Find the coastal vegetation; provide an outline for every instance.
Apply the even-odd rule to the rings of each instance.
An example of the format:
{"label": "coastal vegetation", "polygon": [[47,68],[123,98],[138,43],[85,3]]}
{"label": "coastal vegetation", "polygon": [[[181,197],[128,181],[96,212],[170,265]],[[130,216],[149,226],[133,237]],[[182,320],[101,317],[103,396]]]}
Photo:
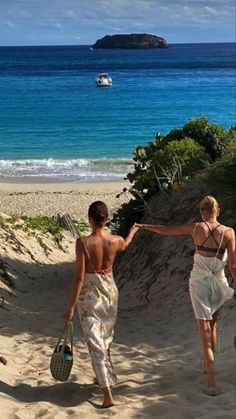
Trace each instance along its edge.
{"label": "coastal vegetation", "polygon": [[[48,233],[53,236],[56,240],[60,241],[63,237],[63,230],[64,228],[61,224],[59,218],[54,216],[50,217],[46,216],[38,216],[34,217],[24,216],[20,217],[16,216],[6,217],[0,216],[0,227],[2,228],[6,227],[10,225],[15,229],[20,229],[29,234],[37,234],[37,232],[45,234]],[[80,233],[86,232],[90,228],[86,222],[74,220],[74,222]]]}
{"label": "coastal vegetation", "polygon": [[133,154],[134,170],[126,175],[130,183],[130,188],[124,189],[122,193],[130,193],[131,197],[130,201],[122,205],[114,215],[111,225],[112,230],[119,234],[125,235],[133,223],[141,219],[150,199],[160,191],[169,195],[180,190],[193,179],[199,178],[204,179],[204,182],[211,184],[213,188],[220,184],[229,191],[235,190],[236,178],[236,130],[234,126],[227,130],[220,126],[212,123],[204,116],[201,116],[187,121],[181,129],[173,129],[166,135],[162,137],[160,133],[157,133],[155,140],[144,146],[137,146]]}

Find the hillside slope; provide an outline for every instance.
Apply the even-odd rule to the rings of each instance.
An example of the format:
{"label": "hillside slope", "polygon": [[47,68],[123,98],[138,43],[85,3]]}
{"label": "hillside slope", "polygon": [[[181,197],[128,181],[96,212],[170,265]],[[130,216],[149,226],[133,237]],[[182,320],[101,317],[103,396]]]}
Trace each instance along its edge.
{"label": "hillside slope", "polygon": [[[119,285],[120,293],[120,307],[156,307],[160,317],[166,316],[166,311],[171,311],[175,305],[180,306],[180,310],[186,310],[186,305],[191,308],[188,292],[188,280],[193,261],[194,247],[192,239],[186,236],[178,237],[162,236],[146,231],[140,231],[135,238],[133,243],[127,251],[123,254],[119,255],[115,268],[116,278]],[[202,198],[210,192],[205,185],[200,183],[196,184],[193,183],[183,190],[170,195],[164,192],[156,195],[150,202],[143,219],[143,223],[157,224],[178,225],[191,222],[200,221],[199,204]],[[222,207],[220,219],[221,222],[231,226],[236,225],[236,214],[232,211],[226,208]],[[225,199],[218,194],[220,203],[224,204]]]}

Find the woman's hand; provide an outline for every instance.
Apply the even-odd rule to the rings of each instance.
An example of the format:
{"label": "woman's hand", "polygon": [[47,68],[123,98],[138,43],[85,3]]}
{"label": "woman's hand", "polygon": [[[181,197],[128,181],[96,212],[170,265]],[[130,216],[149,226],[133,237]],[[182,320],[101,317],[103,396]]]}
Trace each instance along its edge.
{"label": "woman's hand", "polygon": [[122,241],[122,247],[119,249],[123,251],[127,249],[127,248],[131,242],[133,238],[139,229],[136,225],[135,223],[131,228],[130,227],[129,233],[125,240],[123,238]]}
{"label": "woman's hand", "polygon": [[133,227],[138,228],[136,229],[141,229],[143,226],[143,224],[141,224],[135,223]]}
{"label": "woman's hand", "polygon": [[138,223],[137,225],[136,223],[130,228],[130,232],[132,232],[132,234],[136,234],[136,233],[139,229]]}
{"label": "woman's hand", "polygon": [[74,313],[74,309],[68,309],[64,315],[62,316],[64,320],[64,325],[67,326],[69,322],[73,319]]}

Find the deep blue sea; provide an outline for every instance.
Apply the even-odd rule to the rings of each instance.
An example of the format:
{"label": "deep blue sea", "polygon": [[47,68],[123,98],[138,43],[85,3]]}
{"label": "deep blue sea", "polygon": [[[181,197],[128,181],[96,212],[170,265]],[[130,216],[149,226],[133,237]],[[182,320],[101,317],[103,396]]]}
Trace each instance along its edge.
{"label": "deep blue sea", "polygon": [[[91,181],[122,179],[129,171],[133,148],[139,144],[143,145],[153,140],[158,131],[164,134],[174,127],[180,127],[190,118],[204,114],[213,122],[218,123],[226,128],[235,123],[235,105],[236,101],[235,88],[235,61],[236,51],[234,42],[222,44],[175,44],[166,49],[134,50],[92,50],[87,46],[0,47],[0,176],[34,176],[49,177],[53,179]],[[113,86],[109,88],[97,88],[95,82],[96,74],[107,71],[113,79]]]}

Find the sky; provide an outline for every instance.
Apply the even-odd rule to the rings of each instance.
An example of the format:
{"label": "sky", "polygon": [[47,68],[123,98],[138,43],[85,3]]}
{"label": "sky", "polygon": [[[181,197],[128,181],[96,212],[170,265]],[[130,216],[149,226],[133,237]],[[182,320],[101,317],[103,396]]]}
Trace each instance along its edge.
{"label": "sky", "polygon": [[129,33],[146,33],[158,35],[164,37],[168,43],[228,42],[235,42],[235,0],[94,0],[0,0],[0,46],[21,45],[89,45],[106,35]]}

